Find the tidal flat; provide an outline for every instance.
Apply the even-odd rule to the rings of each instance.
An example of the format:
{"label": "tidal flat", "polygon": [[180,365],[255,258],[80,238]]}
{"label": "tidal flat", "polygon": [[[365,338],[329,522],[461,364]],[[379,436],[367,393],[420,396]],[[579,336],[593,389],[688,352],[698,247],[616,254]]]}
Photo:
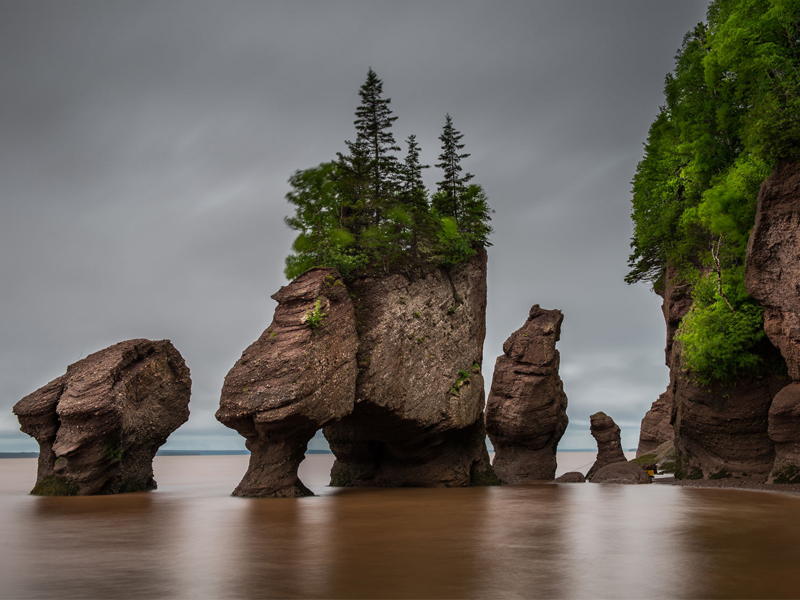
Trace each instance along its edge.
{"label": "tidal flat", "polygon": [[[298,499],[248,499],[229,496],[247,467],[248,456],[158,456],[154,462],[158,491],[109,496],[54,498],[28,496],[36,474],[35,458],[0,460],[0,537],[0,598],[705,598],[799,598],[800,582],[795,574],[800,558],[800,496],[736,490],[690,489],[665,485],[607,486],[592,484],[543,484],[461,489],[377,488],[346,489],[326,487],[332,455],[309,455],[301,466],[300,477],[318,496]],[[559,453],[559,474],[591,463],[594,453]]]}

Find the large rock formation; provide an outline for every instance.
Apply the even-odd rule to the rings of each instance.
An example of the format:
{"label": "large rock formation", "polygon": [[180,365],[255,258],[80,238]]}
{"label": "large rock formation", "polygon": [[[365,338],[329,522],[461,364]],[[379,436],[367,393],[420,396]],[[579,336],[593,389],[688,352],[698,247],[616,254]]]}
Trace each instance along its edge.
{"label": "large rock formation", "polygon": [[[681,321],[691,308],[692,301],[691,294],[691,286],[682,279],[675,268],[670,266],[665,273],[663,290],[659,293],[663,297],[662,310],[666,326],[665,364],[671,371],[674,360],[673,354],[675,337]],[[651,452],[660,445],[674,439],[674,431],[671,422],[671,416],[674,402],[672,385],[669,385],[666,391],[654,402],[642,421],[640,431],[640,437],[636,455],[638,457]]]}
{"label": "large rock formation", "polygon": [[324,433],[336,458],[331,475],[331,484],[339,486],[421,486],[428,487],[477,485],[496,481],[486,450],[483,418],[484,392],[481,370],[485,325],[486,291],[486,253],[482,250],[470,260],[450,269],[438,268],[414,277],[396,273],[385,276],[360,278],[349,286],[354,296],[359,343],[355,407],[352,414],[324,428]]}
{"label": "large rock formation", "polygon": [[355,395],[357,338],[353,305],[337,270],[320,268],[309,270],[272,296],[278,302],[272,323],[256,342],[249,346],[225,378],[217,419],[246,438],[246,444],[251,453],[248,471],[233,493],[239,496],[297,497],[312,494],[297,477],[298,466],[304,457],[308,442],[319,428],[352,412]]}
{"label": "large rock formation", "polygon": [[598,412],[590,416],[590,430],[598,445],[598,452],[596,460],[586,476],[587,481],[592,481],[595,474],[601,469],[607,465],[617,462],[627,462],[622,447],[620,429],[616,424],[611,417],[602,412]]}
{"label": "large rock formation", "polygon": [[696,385],[682,365],[681,345],[675,336],[683,318],[692,307],[691,286],[681,279],[676,269],[669,266],[665,276],[663,311],[667,330],[665,358],[670,371],[670,381],[667,389],[653,405],[643,419],[637,456],[652,453],[664,442],[674,441],[676,456],[676,477],[723,477],[730,476],[765,479],[774,458],[773,444],[767,433],[767,414],[774,395],[787,382],[775,377],[744,377],[732,385],[707,388]]}
{"label": "large rock formation", "polygon": [[741,378],[733,385],[716,385],[709,388],[697,386],[682,368],[678,354],[671,375],[671,384],[674,399],[673,418],[675,433],[676,467],[675,475],[679,478],[740,477],[764,482],[774,461],[774,445],[768,434],[768,412],[774,396],[786,384],[786,380],[774,376]]}
{"label": "large rock formation", "polygon": [[567,400],[559,374],[559,352],[555,349],[564,315],[559,310],[546,310],[534,305],[531,309],[526,323],[509,337],[503,345],[503,354],[497,358],[486,410],[486,428],[495,450],[494,469],[500,479],[507,483],[520,483],[525,480],[551,480],[555,476],[557,444],[563,435],[568,423],[566,412]]}
{"label": "large rock formation", "polygon": [[775,445],[775,461],[772,473],[773,478],[781,481],[795,477],[800,481],[800,259],[800,164],[789,162],[780,163],[762,186],[759,192],[755,224],[748,243],[746,267],[746,290],[765,307],[764,329],[771,342],[779,349],[787,364],[792,384],[781,390],[775,398],[769,411],[769,434]]}
{"label": "large rock formation", "polygon": [[40,446],[37,482],[31,493],[45,495],[77,495],[122,493],[155,489],[151,462],[157,450],[172,432],[188,419],[191,384],[190,373],[179,353],[168,340],[156,341],[134,339],[117,344],[89,356],[69,366],[66,373],[19,401],[13,409],[20,422],[22,431],[34,437]]}

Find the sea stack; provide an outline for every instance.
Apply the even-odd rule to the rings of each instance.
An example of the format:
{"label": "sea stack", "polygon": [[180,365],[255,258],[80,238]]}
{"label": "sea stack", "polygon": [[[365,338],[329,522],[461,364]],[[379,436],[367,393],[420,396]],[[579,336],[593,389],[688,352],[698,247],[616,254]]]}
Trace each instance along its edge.
{"label": "sea stack", "polygon": [[568,424],[566,412],[567,400],[559,374],[560,357],[555,344],[559,340],[563,315],[560,311],[543,309],[534,304],[524,325],[510,336],[503,345],[503,354],[497,358],[486,411],[486,429],[496,453],[493,465],[498,477],[506,483],[514,484],[529,480],[552,480],[555,476],[557,446]]}
{"label": "sea stack", "polygon": [[223,424],[236,430],[246,438],[246,445],[251,453],[248,471],[233,493],[237,496],[297,497],[314,494],[298,479],[297,470],[304,457],[308,442],[321,427],[352,412],[355,395],[357,338],[353,305],[340,275],[335,269],[318,268],[307,271],[271,297],[278,302],[272,323],[253,344],[249,346],[225,378],[217,418]]}
{"label": "sea stack", "polygon": [[602,412],[598,412],[590,416],[590,430],[598,445],[598,452],[596,460],[586,476],[587,481],[591,481],[596,473],[604,467],[610,464],[618,462],[626,462],[621,442],[620,428],[611,417]]}
{"label": "sea stack", "polygon": [[455,487],[496,483],[485,444],[483,376],[481,370],[485,328],[487,255],[481,247],[475,256],[451,268],[437,267],[416,273],[397,273],[360,277],[347,285],[354,298],[358,340],[358,372],[353,413],[325,427],[323,431],[336,458],[331,475],[331,486],[388,486]]}
{"label": "sea stack", "polygon": [[191,388],[190,372],[179,353],[168,340],[156,341],[134,339],[117,344],[88,356],[69,366],[66,373],[19,401],[13,408],[23,431],[36,439],[40,446],[37,482],[31,493],[39,495],[75,495],[110,494],[151,490],[157,486],[153,478],[152,461],[159,447],[164,444],[170,434],[188,419]]}
{"label": "sea stack", "polygon": [[765,308],[764,329],[771,342],[779,349],[787,365],[791,382],[780,390],[769,407],[768,420],[768,433],[775,446],[774,463],[770,473],[770,481],[782,483],[800,483],[800,293],[800,205],[800,164],[793,162],[781,162],[759,190],[755,223],[749,239],[746,261],[746,288]]}

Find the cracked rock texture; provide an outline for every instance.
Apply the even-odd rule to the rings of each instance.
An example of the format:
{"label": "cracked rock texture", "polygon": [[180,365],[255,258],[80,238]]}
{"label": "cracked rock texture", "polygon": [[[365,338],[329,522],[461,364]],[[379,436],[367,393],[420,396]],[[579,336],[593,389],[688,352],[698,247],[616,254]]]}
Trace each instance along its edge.
{"label": "cracked rock texture", "polygon": [[392,486],[455,487],[496,483],[485,445],[483,377],[481,371],[486,309],[486,253],[482,248],[475,257],[450,269],[436,268],[422,274],[395,274],[357,279],[348,287],[353,294],[358,335],[358,371],[353,412],[323,430],[336,459],[331,472],[331,486]]}
{"label": "cracked rock texture", "polygon": [[497,358],[486,410],[486,428],[495,450],[493,466],[498,477],[506,483],[514,484],[529,480],[551,480],[555,476],[557,446],[568,424],[566,412],[567,400],[559,374],[559,353],[556,349],[556,343],[559,339],[563,315],[559,310],[545,310],[534,304],[524,325],[510,336],[503,345],[503,354]]}
{"label": "cracked rock texture", "polygon": [[37,482],[31,493],[45,495],[74,495],[111,494],[155,489],[152,461],[158,448],[164,444],[170,434],[188,419],[191,387],[190,373],[179,353],[168,340],[156,341],[134,339],[117,344],[88,356],[69,366],[66,373],[19,401],[13,408],[23,431],[36,439],[40,446]]}
{"label": "cracked rock texture", "polygon": [[590,430],[598,445],[598,452],[596,460],[586,476],[587,481],[592,481],[595,474],[601,469],[607,465],[618,462],[627,462],[622,448],[620,430],[619,426],[615,423],[611,417],[602,412],[598,412],[590,416]]}
{"label": "cracked rock texture", "polygon": [[787,470],[793,471],[800,482],[800,383],[800,163],[781,162],[762,186],[758,197],[755,224],[748,242],[746,265],[746,288],[765,308],[764,329],[771,342],[779,349],[786,363],[792,383],[777,394],[769,410],[769,435],[775,446],[775,460],[771,475],[773,480]]}
{"label": "cracked rock texture", "polygon": [[298,478],[297,470],[304,457],[308,442],[321,427],[352,412],[355,395],[357,339],[353,306],[338,271],[328,268],[318,268],[307,271],[271,297],[278,302],[272,322],[257,341],[250,345],[224,379],[217,419],[246,438],[246,445],[251,453],[248,471],[232,495],[245,496],[298,497],[312,494]]}

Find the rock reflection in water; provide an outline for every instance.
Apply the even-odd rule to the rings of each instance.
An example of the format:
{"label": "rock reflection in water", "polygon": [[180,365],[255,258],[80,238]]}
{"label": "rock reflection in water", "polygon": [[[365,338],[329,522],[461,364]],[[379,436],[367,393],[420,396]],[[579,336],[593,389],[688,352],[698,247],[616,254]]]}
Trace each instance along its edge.
{"label": "rock reflection in water", "polygon": [[331,457],[308,460],[301,475],[320,496],[300,499],[235,499],[227,495],[246,467],[246,457],[173,457],[156,463],[160,491],[111,497],[41,498],[27,496],[28,479],[35,477],[36,460],[27,460],[25,478],[14,470],[24,463],[0,460],[0,598],[257,598],[282,597],[471,598],[800,598],[800,582],[795,574],[800,556],[800,497],[746,491],[691,489],[663,486],[605,486],[593,484],[537,485],[463,489],[335,489],[323,487]]}
{"label": "rock reflection in water", "polygon": [[175,571],[166,567],[179,550],[180,541],[170,535],[170,523],[176,515],[169,507],[161,505],[155,510],[153,498],[146,492],[115,497],[35,498],[30,515],[24,517],[26,528],[14,542],[19,545],[16,550],[30,562],[18,564],[17,576],[27,572],[25,597],[46,598],[118,598],[169,597],[176,593]]}

